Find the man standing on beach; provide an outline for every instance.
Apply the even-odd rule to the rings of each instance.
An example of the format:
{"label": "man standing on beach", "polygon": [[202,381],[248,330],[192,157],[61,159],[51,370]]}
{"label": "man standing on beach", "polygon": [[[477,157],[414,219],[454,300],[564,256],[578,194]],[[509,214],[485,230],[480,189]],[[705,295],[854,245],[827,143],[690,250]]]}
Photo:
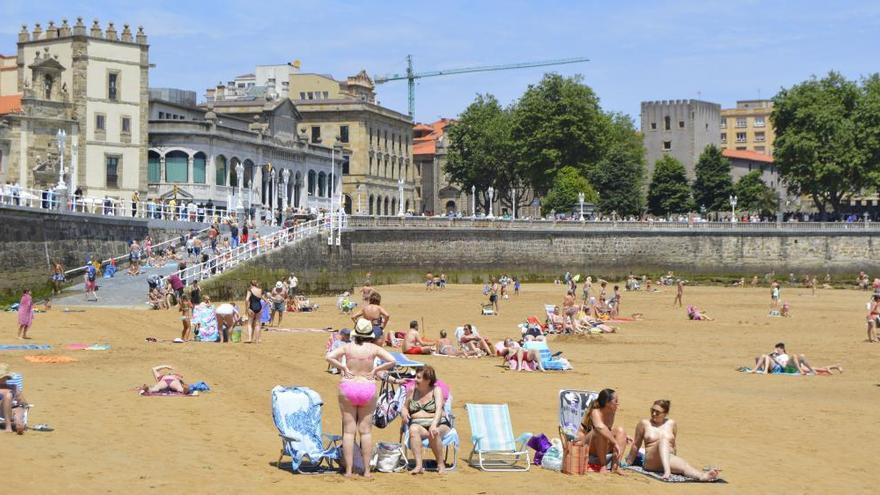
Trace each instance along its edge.
{"label": "man standing on beach", "polygon": [[287,293],[282,282],[278,280],[270,294],[271,304],[271,313],[269,321],[270,326],[274,320],[276,315],[278,316],[277,326],[280,326],[282,321],[286,305]]}
{"label": "man standing on beach", "polygon": [[676,285],[676,296],[673,305],[674,308],[677,302],[678,307],[682,307],[683,286],[684,284],[683,280],[679,279]]}

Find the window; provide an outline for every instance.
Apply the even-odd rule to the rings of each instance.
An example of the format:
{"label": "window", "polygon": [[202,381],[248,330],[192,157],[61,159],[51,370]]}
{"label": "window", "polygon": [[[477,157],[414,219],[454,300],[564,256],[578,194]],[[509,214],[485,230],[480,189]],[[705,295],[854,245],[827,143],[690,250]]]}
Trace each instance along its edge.
{"label": "window", "polygon": [[736,135],[736,142],[739,143],[745,143],[747,139],[746,134],[745,132],[737,132]]}
{"label": "window", "polygon": [[766,147],[764,146],[755,146],[754,148],[756,152],[765,153],[766,151]]}
{"label": "window", "polygon": [[121,122],[121,132],[125,134],[130,134],[131,132],[131,118],[129,117],[122,117]]}
{"label": "window", "polygon": [[727,127],[726,118],[722,118],[720,123],[720,127],[721,129],[725,129]]}
{"label": "window", "polygon": [[371,147],[373,144],[373,131],[371,127],[368,128],[369,138],[369,143]]}
{"label": "window", "polygon": [[346,156],[343,158],[342,167],[342,175],[346,175],[350,173],[350,157]]}
{"label": "window", "polygon": [[754,118],[754,127],[765,127],[765,117],[763,116],[758,116]]}
{"label": "window", "polygon": [[165,182],[174,183],[184,183],[188,182],[188,170],[189,158],[187,154],[178,150],[169,152],[165,156]]}
{"label": "window", "polygon": [[115,101],[118,99],[118,84],[119,74],[115,72],[108,73],[108,99]]}
{"label": "window", "polygon": [[666,151],[670,151],[672,147],[672,145],[671,141],[664,141],[663,144],[663,150]]}
{"label": "window", "polygon": [[317,143],[321,142],[321,130],[320,126],[312,126],[311,129],[311,141]]}
{"label": "window", "polygon": [[743,146],[737,146],[735,149],[739,151],[746,151],[747,149],[747,147]]}
{"label": "window", "polygon": [[325,91],[323,93],[323,99],[328,99],[329,97],[329,92]]}
{"label": "window", "polygon": [[340,141],[343,143],[348,143],[349,141],[349,126],[347,125],[341,125],[340,128]]}
{"label": "window", "polygon": [[727,141],[727,133],[721,133],[720,137],[721,143],[726,143]]}
{"label": "window", "polygon": [[158,114],[158,119],[162,120],[163,119],[165,118],[165,113],[160,111]]}
{"label": "window", "polygon": [[368,175],[372,175],[373,173],[373,162],[374,158],[372,154],[369,156]]}
{"label": "window", "polygon": [[161,171],[160,156],[154,152],[150,151],[148,155],[148,183],[156,183],[160,182],[161,178]]}
{"label": "window", "polygon": [[665,116],[664,119],[664,130],[670,130],[671,128],[671,119],[669,116]]}
{"label": "window", "polygon": [[206,156],[201,152],[196,154],[193,158],[193,183],[206,184]]}
{"label": "window", "polygon": [[226,171],[227,165],[226,158],[221,155],[215,158],[215,184],[222,186],[226,184]]}
{"label": "window", "polygon": [[747,119],[744,117],[737,117],[736,122],[736,127],[739,128],[745,128],[747,125]]}
{"label": "window", "polygon": [[764,142],[765,140],[765,133],[763,132],[756,132],[755,135],[755,141],[758,142]]}
{"label": "window", "polygon": [[651,122],[650,127],[651,130],[655,130],[657,129],[657,125],[656,122]]}
{"label": "window", "polygon": [[299,92],[301,101],[306,99],[306,93],[304,92]]}
{"label": "window", "polygon": [[685,122],[683,121],[679,121],[679,128],[685,128]]}
{"label": "window", "polygon": [[105,187],[110,188],[118,188],[118,174],[119,156],[106,156],[105,162],[106,166],[106,178]]}
{"label": "window", "polygon": [[95,127],[97,131],[104,131],[106,130],[106,126],[105,122],[106,118],[105,115],[101,114],[96,114],[95,123]]}
{"label": "window", "polygon": [[386,129],[384,132],[384,147],[387,148],[388,146],[388,132]]}

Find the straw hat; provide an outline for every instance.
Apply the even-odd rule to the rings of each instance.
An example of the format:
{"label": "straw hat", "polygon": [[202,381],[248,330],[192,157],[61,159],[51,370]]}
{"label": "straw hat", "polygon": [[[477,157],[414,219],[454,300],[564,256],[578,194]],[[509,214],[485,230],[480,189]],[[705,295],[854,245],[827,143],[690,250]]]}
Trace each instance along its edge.
{"label": "straw hat", "polygon": [[9,366],[7,363],[0,363],[0,378],[3,378],[8,376],[12,376],[12,372],[10,371]]}
{"label": "straw hat", "polygon": [[276,290],[277,289],[279,289],[283,288],[283,283],[281,281],[277,281],[275,285]]}
{"label": "straw hat", "polygon": [[355,325],[354,335],[360,337],[372,338],[374,335],[372,325],[370,321],[364,318],[359,318]]}

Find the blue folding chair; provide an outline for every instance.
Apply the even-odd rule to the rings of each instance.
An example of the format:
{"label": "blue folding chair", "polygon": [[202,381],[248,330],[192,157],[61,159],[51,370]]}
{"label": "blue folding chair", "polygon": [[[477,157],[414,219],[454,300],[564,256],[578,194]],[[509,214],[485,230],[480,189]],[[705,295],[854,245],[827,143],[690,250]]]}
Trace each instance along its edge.
{"label": "blue folding chair", "polygon": [[[507,404],[473,404],[467,403],[466,407],[471,428],[473,447],[468,460],[469,465],[485,471],[528,471],[531,463],[529,453],[526,447],[526,443],[531,437],[532,433],[524,433],[514,439],[513,431]],[[520,465],[520,461],[524,461],[524,466]]]}
{"label": "blue folding chair", "polygon": [[321,472],[326,465],[326,469],[334,469],[338,468],[341,451],[340,446],[341,436],[322,434],[322,411],[323,401],[318,393],[306,387],[287,387],[277,386],[272,389],[272,405],[273,419],[282,441],[281,453],[278,460],[279,469],[284,455],[291,456],[291,468],[293,472],[303,473],[302,468],[307,468],[312,472]]}
{"label": "blue folding chair", "polygon": [[534,350],[538,351],[542,366],[545,370],[552,371],[562,371],[571,369],[570,363],[554,357],[553,356],[545,341],[528,341],[524,343],[523,348],[527,350]]}

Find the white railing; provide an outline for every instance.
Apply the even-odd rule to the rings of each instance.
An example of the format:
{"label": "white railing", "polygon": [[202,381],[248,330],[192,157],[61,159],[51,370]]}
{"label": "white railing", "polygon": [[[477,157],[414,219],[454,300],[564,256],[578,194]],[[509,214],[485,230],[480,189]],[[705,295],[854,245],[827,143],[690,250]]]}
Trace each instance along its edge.
{"label": "white railing", "polygon": [[[216,255],[204,262],[194,264],[164,277],[162,283],[172,275],[176,273],[187,286],[192,280],[203,280],[223,272],[253,258],[273,252],[286,246],[295,243],[329,229],[329,215],[315,220],[312,220],[279,230],[269,235],[257,238],[230,250]],[[343,218],[343,229],[346,222]]]}
{"label": "white railing", "polygon": [[350,228],[357,229],[439,229],[533,230],[594,231],[665,231],[720,232],[825,232],[880,231],[880,222],[861,222],[855,223],[837,222],[726,222],[648,221],[588,221],[582,222],[574,220],[557,221],[549,220],[514,220],[498,218],[492,219],[467,217],[363,216],[351,216],[348,220]]}

